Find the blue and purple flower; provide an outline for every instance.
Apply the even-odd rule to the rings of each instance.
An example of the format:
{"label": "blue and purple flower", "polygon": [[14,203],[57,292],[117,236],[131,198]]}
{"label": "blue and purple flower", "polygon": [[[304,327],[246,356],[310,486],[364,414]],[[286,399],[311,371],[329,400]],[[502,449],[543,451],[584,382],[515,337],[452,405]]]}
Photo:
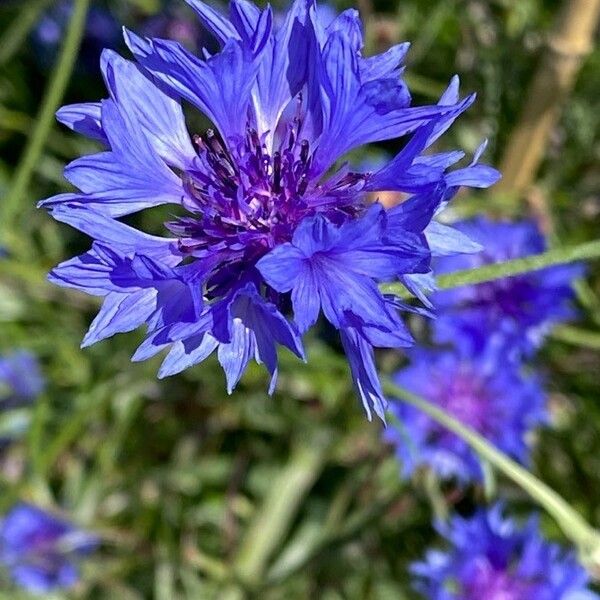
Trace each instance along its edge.
{"label": "blue and purple flower", "polygon": [[[475,430],[500,450],[521,463],[527,463],[529,456],[527,433],[547,420],[544,393],[538,378],[523,372],[523,368],[516,361],[508,360],[506,346],[490,343],[484,348],[474,353],[467,353],[465,345],[459,345],[457,349],[415,349],[410,352],[411,363],[393,378],[397,384],[413,393],[421,396],[459,421]],[[394,444],[404,475],[409,476],[418,466],[428,466],[443,478],[455,478],[463,483],[483,480],[483,473],[477,456],[467,443],[422,412],[399,400],[391,402],[390,410],[399,420],[399,424],[388,427],[384,434],[386,439]]]}
{"label": "blue and purple flower", "polygon": [[44,389],[45,381],[40,369],[37,358],[28,351],[20,350],[4,356],[0,357],[0,409],[6,409],[21,406],[32,402]]}
{"label": "blue and purple flower", "polygon": [[[511,277],[436,293],[434,301],[441,315],[435,324],[435,336],[438,341],[468,340],[476,348],[482,347],[491,335],[502,336],[515,352],[528,354],[540,346],[545,334],[555,325],[573,318],[575,314],[572,304],[574,295],[572,285],[575,279],[583,274],[583,266],[578,264],[556,266]],[[436,266],[437,273],[445,273],[542,253],[547,249],[545,238],[533,221],[510,222],[494,221],[482,217],[452,225],[485,249],[476,254],[445,257],[439,260]]]}
{"label": "blue and purple flower", "polygon": [[[195,56],[173,41],[141,38],[126,30],[125,37],[136,63],[105,50],[101,66],[110,97],[102,102],[66,106],[57,113],[60,122],[104,144],[104,152],[78,159],[66,167],[65,177],[80,190],[43,201],[56,219],[79,229],[95,240],[90,252],[59,265],[51,274],[52,282],[104,297],[104,304],[84,341],[84,346],[145,324],[150,334],[134,357],[138,361],[170,347],[160,375],[173,374],[195,364],[216,350],[232,390],[252,357],[267,366],[274,388],[277,372],[277,344],[303,358],[301,337],[322,313],[339,330],[365,410],[384,416],[385,401],[375,369],[373,347],[398,348],[413,343],[397,312],[408,307],[379,291],[378,283],[399,280],[420,295],[420,285],[438,248],[445,253],[479,249],[462,234],[431,220],[461,186],[486,187],[497,181],[498,171],[477,163],[483,146],[470,164],[450,170],[464,155],[460,152],[423,154],[474,101],[473,95],[460,100],[455,77],[437,105],[414,107],[402,76],[407,44],[396,45],[381,55],[365,58],[358,11],[346,10],[325,27],[312,0],[295,0],[285,18],[276,20],[270,7],[261,10],[245,0],[233,0],[228,18],[198,0],[187,0],[222,47],[220,53]],[[373,172],[353,171],[340,159],[361,145],[410,135],[410,141],[387,165]],[[146,234],[118,220],[126,215],[168,203],[176,216],[166,224],[167,237]],[[213,124],[204,133],[190,137],[179,101],[188,102]],[[405,192],[410,198],[387,212],[379,203],[369,206],[368,195],[386,190]]]}
{"label": "blue and purple flower", "polygon": [[[115,47],[120,44],[121,37],[119,24],[110,11],[99,3],[94,3],[87,14],[84,32],[78,59],[78,67],[80,71],[87,72],[97,69],[98,60],[104,47]],[[48,8],[41,17],[32,34],[32,44],[38,58],[43,66],[47,67],[53,64],[63,41],[68,23],[74,10],[74,0],[55,0]]]}
{"label": "blue and purple flower", "polygon": [[412,570],[418,579],[417,589],[429,600],[596,600],[600,597],[587,588],[589,579],[586,572],[578,563],[575,555],[544,539],[535,516],[522,525],[503,515],[503,507],[498,504],[487,510],[479,510],[470,518],[453,517],[449,523],[438,525],[437,530],[447,541],[450,547],[446,550],[429,550],[424,561],[413,565]]}
{"label": "blue and purple flower", "polygon": [[18,504],[0,522],[0,564],[9,571],[11,577],[16,585],[36,594],[45,594],[54,590],[73,586],[79,579],[77,561],[94,550],[99,544],[98,538],[47,512],[28,504]]}

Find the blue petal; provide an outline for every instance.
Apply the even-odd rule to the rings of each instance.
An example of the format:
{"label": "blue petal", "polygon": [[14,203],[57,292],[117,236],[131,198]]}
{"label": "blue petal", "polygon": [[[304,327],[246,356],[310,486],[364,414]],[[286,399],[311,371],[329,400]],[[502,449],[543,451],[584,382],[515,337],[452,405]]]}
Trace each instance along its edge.
{"label": "blue petal", "polygon": [[445,114],[446,117],[438,122],[429,140],[429,145],[433,144],[442,135],[446,132],[460,114],[468,109],[474,102],[476,98],[476,94],[470,94],[463,100],[459,102],[459,90],[460,82],[459,77],[455,75],[451,80],[448,87],[438,101],[438,106],[456,107],[455,109]]}
{"label": "blue petal", "polygon": [[71,129],[76,132],[91,138],[96,139],[108,145],[108,141],[101,126],[101,104],[98,102],[66,105],[57,111],[56,116],[57,120]]}
{"label": "blue petal", "polygon": [[217,127],[226,141],[233,136],[242,135],[246,128],[250,92],[256,77],[256,66],[251,57],[235,39],[229,39],[220,53],[205,61],[200,60],[177,43],[164,40],[145,40],[126,30],[125,39],[128,46],[141,65],[154,75],[175,93],[189,101],[200,109]]}
{"label": "blue petal", "polygon": [[111,97],[143,132],[152,150],[170,165],[182,169],[189,167],[195,158],[196,153],[191,143],[185,124],[184,116],[179,102],[169,96],[156,84],[141,73],[139,67],[110,50],[104,50],[101,60],[101,68]]}
{"label": "blue petal", "polygon": [[[299,357],[304,359],[304,352],[299,334],[295,327],[285,319],[274,305],[263,299],[252,283],[238,289],[222,300],[207,307],[197,320],[188,324],[180,323],[165,327],[152,334],[140,347],[134,356],[134,360],[142,360],[155,354],[170,343],[175,341],[160,370],[159,378],[177,373],[205,359],[213,350],[218,348],[218,358],[225,372],[230,393],[239,381],[251,358],[255,358],[257,362],[264,363],[271,376],[270,394],[274,388],[277,372],[277,344],[283,345]],[[223,330],[220,334],[226,341],[219,340],[215,332],[216,326]]]}
{"label": "blue petal", "polygon": [[326,29],[326,33],[329,39],[334,32],[342,32],[347,39],[352,50],[356,55],[360,54],[364,45],[363,40],[362,27],[358,11],[355,9],[346,9],[341,13],[330,23]]}
{"label": "blue petal", "polygon": [[273,390],[276,382],[277,365],[276,342],[286,347],[300,358],[304,358],[304,353],[298,332],[281,314],[273,304],[267,302],[258,294],[253,286],[246,286],[237,297],[231,308],[231,315],[234,321],[240,320],[243,325],[252,332],[255,345],[256,360],[263,363],[271,375],[270,394]]}
{"label": "blue petal", "polygon": [[82,348],[86,347],[116,334],[132,331],[144,323],[156,308],[156,290],[144,290],[133,293],[122,294],[113,292],[107,295],[99,312],[93,321],[81,344]]}
{"label": "blue petal", "polygon": [[443,197],[440,193],[423,193],[412,197],[387,211],[388,224],[387,227],[388,234],[393,237],[401,237],[407,231],[421,234],[431,221],[437,210]]}
{"label": "blue petal", "polygon": [[256,30],[261,16],[261,11],[253,3],[246,0],[232,0],[230,3],[230,18],[231,22],[243,40],[250,42],[254,36]]}
{"label": "blue petal", "polygon": [[495,184],[501,177],[500,172],[492,167],[485,165],[481,165],[477,164],[472,166],[450,172],[446,178],[446,182],[449,187],[465,186],[479,188],[487,188]]}
{"label": "blue petal", "polygon": [[317,252],[324,250],[330,250],[340,243],[341,234],[339,228],[334,226],[322,215],[317,214],[314,218],[304,219],[296,229],[293,236],[293,244],[303,252],[305,257],[310,257]]}
{"label": "blue petal", "polygon": [[406,42],[393,46],[384,53],[360,60],[360,76],[363,83],[384,78],[390,78],[398,71],[410,47],[410,43]]}
{"label": "blue petal", "polygon": [[396,237],[388,225],[386,212],[379,203],[374,203],[363,216],[348,222],[340,228],[340,236],[344,241],[344,251],[336,254],[336,259],[340,265],[345,265],[349,271],[383,280],[394,278],[400,273],[405,273],[416,269],[422,260],[429,257],[429,251],[418,236],[406,230]]}
{"label": "blue petal", "polygon": [[259,67],[257,75],[256,87],[253,91],[254,105],[258,128],[261,133],[270,132],[266,142],[269,147],[280,117],[291,99],[298,94],[306,80],[309,59],[310,33],[307,27],[308,13],[305,0],[295,0],[282,25],[275,35],[271,35],[266,49],[259,58]]}
{"label": "blue petal", "polygon": [[256,353],[255,339],[250,330],[239,320],[233,320],[231,328],[231,342],[227,344],[220,344],[218,351],[218,358],[226,376],[228,394],[231,394],[239,381],[250,360]]}
{"label": "blue petal", "polygon": [[177,272],[144,256],[123,257],[110,248],[96,243],[91,251],[82,256],[62,264],[52,271],[51,280],[59,285],[70,287],[106,297],[104,303],[83,342],[83,347],[120,332],[130,331],[146,322],[152,330],[176,322],[195,321],[197,305],[193,290],[180,279]]}
{"label": "blue petal", "polygon": [[132,254],[139,253],[170,266],[178,265],[182,258],[177,251],[177,244],[176,240],[149,235],[117,221],[106,215],[79,205],[66,204],[52,208],[52,215],[56,220],[70,225],[112,248],[113,247],[124,254]]}
{"label": "blue petal", "polygon": [[412,293],[428,308],[433,308],[433,305],[426,295],[436,290],[437,290],[437,285],[434,277],[432,273],[419,274],[406,274],[401,279],[404,286]]}
{"label": "blue petal", "polygon": [[302,269],[302,262],[305,257],[304,253],[299,249],[290,243],[284,243],[276,247],[270,252],[258,261],[257,267],[267,282],[275,289],[280,292],[286,292],[291,290]]}
{"label": "blue petal", "polygon": [[369,191],[378,191],[382,190],[395,191],[417,192],[420,188],[442,180],[444,174],[443,169],[427,166],[419,171],[419,165],[413,166],[414,161],[428,145],[428,140],[434,129],[435,121],[418,129],[403,149],[388,163],[381,169],[371,176],[366,183],[365,189]]}
{"label": "blue petal", "polygon": [[298,277],[295,282],[292,290],[291,297],[294,314],[294,319],[300,331],[304,333],[314,325],[318,318],[321,305],[319,295],[317,292],[318,284],[312,271],[306,271],[302,277]]}
{"label": "blue petal", "polygon": [[64,562],[55,567],[46,567],[42,565],[30,564],[20,564],[13,567],[10,571],[12,577],[15,583],[24,589],[35,594],[47,594],[58,589],[72,586],[78,581],[79,577],[76,567],[64,559]]}
{"label": "blue petal", "polygon": [[113,216],[120,216],[141,210],[145,208],[167,203],[180,204],[183,193],[181,181],[153,150],[139,125],[132,116],[122,112],[113,101],[102,101],[102,119],[104,130],[113,151],[83,157],[72,162],[65,170],[65,177],[74,185],[91,197],[81,199],[81,203],[90,203],[95,209]]}
{"label": "blue petal", "polygon": [[350,365],[354,385],[362,401],[368,420],[372,420],[372,408],[385,424],[385,410],[387,405],[375,367],[373,350],[370,344],[352,328],[340,330],[341,340]]}
{"label": "blue petal", "polygon": [[484,248],[482,245],[472,240],[461,231],[434,221],[429,224],[425,230],[425,235],[433,256],[444,256],[462,253],[474,253],[481,252]]}
{"label": "blue petal", "polygon": [[112,283],[110,278],[114,271],[114,266],[103,261],[93,250],[84,254],[68,260],[60,264],[49,272],[48,280],[56,285],[78,289],[92,295],[104,296],[113,291],[121,291],[118,286]]}
{"label": "blue petal", "polygon": [[[205,360],[220,344],[217,340],[207,333],[207,334],[194,338],[185,342],[178,342],[174,344],[162,364],[157,377],[162,378],[174,375]],[[143,360],[139,356],[136,360]]]}
{"label": "blue petal", "polygon": [[[170,356],[159,372],[159,378],[177,373],[202,360],[212,352],[216,345],[211,348],[206,355],[201,354],[207,348],[208,340],[204,341],[205,337],[215,340],[209,333],[213,322],[211,307],[206,307],[192,323],[177,322],[160,328],[152,333],[138,348],[132,358],[133,362],[145,360],[157,354],[168,346],[172,345]],[[176,367],[181,360],[181,368]]]}
{"label": "blue petal", "polygon": [[230,322],[231,342],[220,345],[218,356],[225,371],[230,393],[236,385],[252,356],[260,363],[264,363],[271,376],[269,391],[272,392],[276,381],[277,367],[276,342],[286,347],[300,357],[304,357],[301,341],[297,331],[279,312],[275,306],[265,301],[257,292],[253,285],[248,285],[236,292],[230,307]]}
{"label": "blue petal", "polygon": [[385,278],[395,276],[403,266],[416,267],[428,254],[428,250],[421,245],[411,249],[386,244],[383,240],[384,212],[380,205],[374,205],[362,218],[348,223],[339,228],[329,222],[320,215],[304,220],[296,230],[292,244],[285,244],[277,247],[259,261],[257,267],[269,285],[281,292],[292,289],[292,298],[295,320],[302,332],[314,324],[321,306],[326,317],[337,329],[354,319],[353,324],[377,327],[385,331],[393,331],[397,326],[397,320],[389,310],[373,278]]}
{"label": "blue petal", "polygon": [[435,107],[409,107],[410,96],[404,83],[396,76],[365,81],[360,80],[359,56],[356,47],[356,40],[342,29],[331,32],[323,48],[320,73],[320,83],[322,87],[321,104],[323,124],[319,146],[313,159],[313,174],[317,176],[327,169],[337,158],[356,146],[401,136],[411,132],[437,117],[443,118],[432,132],[427,144],[431,143],[464,110],[474,101],[473,95],[458,103],[449,103],[452,98],[457,98],[458,81],[452,83],[449,91]]}
{"label": "blue petal", "polygon": [[202,22],[213,35],[223,44],[229,39],[241,39],[236,30],[230,22],[217,11],[201,0],[185,0],[196,12]]}

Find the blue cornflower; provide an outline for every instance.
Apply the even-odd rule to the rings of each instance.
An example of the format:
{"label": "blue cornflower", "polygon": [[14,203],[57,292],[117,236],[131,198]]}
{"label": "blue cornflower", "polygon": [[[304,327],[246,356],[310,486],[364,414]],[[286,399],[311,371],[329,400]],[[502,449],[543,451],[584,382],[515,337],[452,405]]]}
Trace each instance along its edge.
{"label": "blue cornflower", "polygon": [[[480,150],[469,165],[449,170],[464,155],[459,152],[421,155],[475,99],[473,95],[460,100],[455,77],[436,106],[412,107],[410,94],[401,76],[408,44],[401,44],[380,55],[364,59],[361,26],[357,11],[345,10],[325,28],[313,0],[296,0],[284,19],[275,19],[270,7],[261,10],[245,0],[231,2],[229,19],[198,0],[187,0],[222,47],[219,53],[194,56],[174,41],[144,39],[127,30],[124,36],[137,64],[106,50],[100,63],[110,97],[102,102],[67,106],[57,112],[60,122],[105,144],[106,151],[74,161],[65,170],[66,177],[80,192],[59,195],[44,202],[56,219],[74,226],[95,239],[90,251],[55,268],[51,281],[105,297],[103,306],[84,340],[84,345],[147,324],[150,334],[134,358],[142,359],[171,346],[160,375],[176,373],[216,351],[232,390],[252,356],[267,366],[274,386],[277,372],[276,345],[282,345],[303,358],[301,336],[316,320],[321,310],[339,331],[365,408],[382,416],[385,402],[375,370],[372,347],[404,347],[412,342],[397,313],[404,305],[378,292],[377,283],[399,279],[420,294],[421,275],[429,273],[432,252],[441,243],[445,251],[470,251],[479,248],[459,233],[430,221],[461,186],[487,187],[498,179],[497,171],[478,163]],[[413,134],[398,156],[376,171],[358,172],[337,161],[358,146]],[[170,237],[151,236],[121,222],[119,217],[162,204],[171,204],[178,215],[165,225]],[[179,101],[183,98],[215,126],[190,139]],[[406,192],[409,200],[387,212],[378,204],[369,208],[368,196],[383,190]]]}
{"label": "blue cornflower", "polygon": [[[469,354],[466,343],[455,349],[416,349],[410,352],[411,363],[394,377],[398,385],[426,399],[483,436],[499,449],[520,462],[528,463],[529,451],[525,437],[532,428],[546,422],[545,397],[539,378],[523,373],[522,368],[516,361],[507,360],[507,348],[499,344],[489,343],[482,349]],[[418,466],[427,465],[443,478],[456,477],[460,482],[481,481],[483,475],[478,458],[468,444],[417,409],[398,400],[391,403],[390,409],[399,419],[398,428],[391,426],[385,432],[386,439],[394,444],[405,476],[409,476]]]}
{"label": "blue cornflower", "polygon": [[197,21],[189,19],[184,7],[183,3],[177,0],[169,0],[165,3],[163,2],[162,10],[146,19],[140,24],[140,28],[144,36],[150,37],[167,38],[180,42],[185,48],[194,50],[201,46],[204,34],[203,29]]}
{"label": "blue cornflower", "polygon": [[30,419],[28,411],[25,407],[31,404],[42,392],[45,386],[45,382],[36,357],[28,351],[20,350],[4,356],[0,358],[0,420],[0,450],[18,437],[27,429]]}
{"label": "blue cornflower", "polygon": [[531,518],[522,525],[503,515],[503,506],[498,504],[487,510],[480,510],[468,519],[455,516],[446,524],[440,524],[437,528],[440,534],[445,537],[450,546],[447,550],[429,550],[423,562],[412,565],[412,571],[418,578],[417,588],[429,600],[597,600],[600,596],[587,589],[588,577],[585,571],[578,563],[574,553],[564,551],[559,545],[546,541],[540,531],[537,517]]}
{"label": "blue cornflower", "polygon": [[44,594],[56,589],[69,587],[75,584],[79,578],[76,559],[85,556],[96,548],[99,543],[98,537],[78,529],[71,524],[49,513],[28,504],[18,504],[0,521],[0,562],[9,572],[15,584],[33,593]]}
{"label": "blue cornflower", "polygon": [[[117,46],[120,42],[120,26],[109,10],[100,6],[92,6],[88,12],[79,57],[78,67],[83,71],[90,71],[97,68],[98,61],[103,48]],[[51,4],[41,17],[32,34],[33,47],[39,60],[43,66],[51,66],[54,61],[64,37],[67,26],[74,9],[74,0],[57,0]]]}
{"label": "blue cornflower", "polygon": [[[435,338],[440,341],[451,341],[456,338],[459,331],[468,334],[459,338],[472,344],[477,348],[482,346],[490,335],[502,336],[515,351],[528,353],[540,346],[544,336],[553,325],[571,319],[574,315],[572,282],[584,272],[581,264],[572,264],[552,267],[498,280],[436,293],[434,301],[441,315],[435,324]],[[457,229],[486,248],[477,254],[445,257],[440,259],[436,266],[436,272],[449,272],[541,253],[546,250],[546,240],[536,224],[532,221],[510,222],[497,222],[482,217],[452,225]]]}
{"label": "blue cornflower", "polygon": [[36,357],[28,351],[17,351],[0,358],[0,408],[4,409],[24,405],[35,399],[43,390],[45,382]]}

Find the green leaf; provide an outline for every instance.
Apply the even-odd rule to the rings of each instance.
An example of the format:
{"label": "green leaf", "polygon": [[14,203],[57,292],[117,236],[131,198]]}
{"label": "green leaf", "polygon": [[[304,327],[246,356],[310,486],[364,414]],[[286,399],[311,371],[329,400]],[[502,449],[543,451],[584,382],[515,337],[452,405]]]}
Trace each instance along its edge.
{"label": "green leaf", "polygon": [[[487,265],[474,269],[463,270],[440,276],[436,280],[437,285],[440,290],[448,289],[491,281],[507,277],[526,273],[561,264],[565,264],[573,262],[600,258],[600,240],[593,241],[570,247],[553,249],[544,253],[540,254]],[[385,293],[390,293],[406,298],[411,296],[404,286],[398,283],[380,285],[380,289]]]}
{"label": "green leaf", "polygon": [[48,137],[54,123],[54,115],[61,102],[68,84],[77,56],[85,25],[90,0],[76,0],[74,10],[67,31],[64,44],[54,70],[43,100],[36,122],[23,155],[17,167],[8,193],[0,205],[0,221],[2,225],[2,231],[10,245],[14,247],[23,245],[23,241],[19,235],[15,235],[14,227],[16,218],[20,215],[20,204],[25,194],[28,184],[41,156]]}

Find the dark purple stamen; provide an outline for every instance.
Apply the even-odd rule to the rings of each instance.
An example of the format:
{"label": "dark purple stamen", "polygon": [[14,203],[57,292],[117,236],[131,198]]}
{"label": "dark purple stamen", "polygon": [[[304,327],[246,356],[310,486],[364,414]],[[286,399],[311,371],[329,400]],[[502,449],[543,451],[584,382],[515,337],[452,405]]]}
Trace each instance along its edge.
{"label": "dark purple stamen", "polygon": [[364,176],[343,170],[323,184],[311,179],[311,146],[307,138],[298,142],[302,121],[299,113],[288,125],[286,133],[278,150],[270,153],[265,141],[254,128],[248,126],[242,142],[225,144],[211,128],[202,136],[193,136],[200,163],[198,170],[190,170],[182,175],[187,196],[183,203],[191,214],[166,224],[167,228],[180,239],[178,246],[182,253],[205,260],[209,255],[216,268],[242,261],[251,265],[276,245],[291,240],[294,231],[301,220],[318,212],[328,215],[334,221],[344,214],[354,214],[356,210],[356,196],[363,187]]}

